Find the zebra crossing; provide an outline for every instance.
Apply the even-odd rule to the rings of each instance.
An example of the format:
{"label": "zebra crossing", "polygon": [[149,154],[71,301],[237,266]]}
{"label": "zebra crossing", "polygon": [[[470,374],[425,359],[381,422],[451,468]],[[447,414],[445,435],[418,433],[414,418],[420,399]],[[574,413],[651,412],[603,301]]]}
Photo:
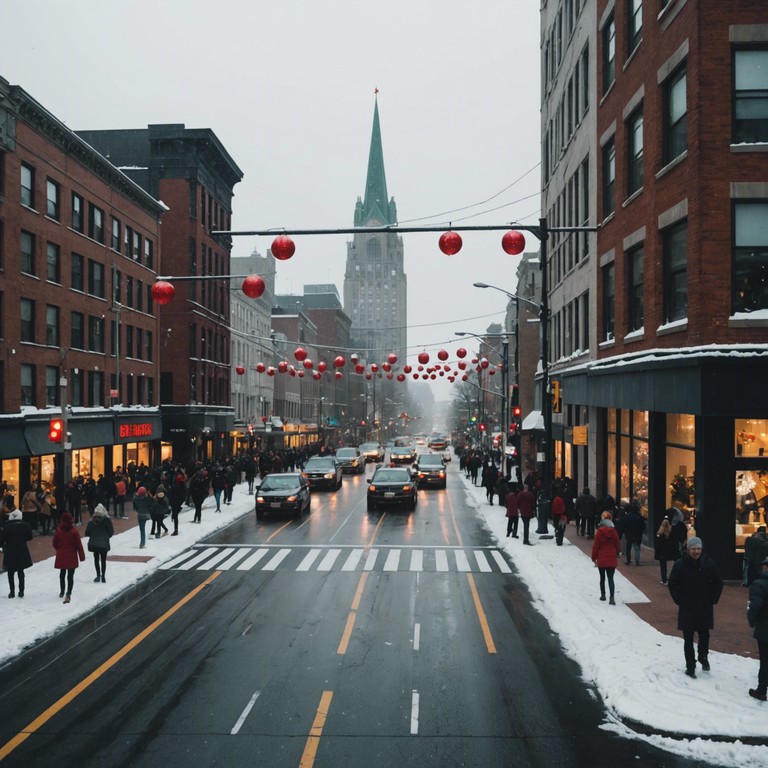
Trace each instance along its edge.
{"label": "zebra crossing", "polygon": [[265,571],[289,570],[296,572],[360,572],[462,573],[513,573],[511,568],[500,550],[492,547],[480,548],[446,547],[416,547],[307,546],[287,547],[276,545],[242,545],[214,546],[198,545],[159,567],[166,570],[227,571]]}

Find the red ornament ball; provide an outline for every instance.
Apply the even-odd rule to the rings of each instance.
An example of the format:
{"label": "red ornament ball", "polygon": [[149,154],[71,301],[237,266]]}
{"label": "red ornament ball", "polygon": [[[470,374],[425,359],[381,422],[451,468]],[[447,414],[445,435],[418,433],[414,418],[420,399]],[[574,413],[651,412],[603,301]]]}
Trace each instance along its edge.
{"label": "red ornament ball", "polygon": [[389,374],[388,372],[386,377],[388,380],[392,380],[393,378],[393,374],[390,372]]}
{"label": "red ornament ball", "polygon": [[250,275],[243,280],[242,287],[243,293],[248,297],[254,299],[259,298],[264,293],[266,286],[265,282],[259,275]]}
{"label": "red ornament ball", "polygon": [[308,370],[313,368],[313,363],[311,359],[306,357],[303,361],[303,365],[305,369],[309,369]]}
{"label": "red ornament ball", "polygon": [[379,368],[377,364],[373,363],[371,365],[370,364],[371,372],[375,373],[378,372]]}
{"label": "red ornament ball", "polygon": [[372,376],[372,373],[369,372],[365,374],[365,378],[368,380],[371,380]]}
{"label": "red ornament ball", "polygon": [[161,305],[167,305],[172,301],[175,295],[175,289],[173,285],[166,281],[158,281],[151,287],[151,298],[157,303]]}
{"label": "red ornament ball", "polygon": [[238,376],[239,375],[243,375],[245,372],[245,368],[242,366],[237,366],[235,370]]}
{"label": "red ornament ball", "polygon": [[412,372],[412,366],[408,365],[405,365],[403,368],[404,373],[408,374]]}
{"label": "red ornament ball", "polygon": [[405,379],[405,375],[401,373],[397,375],[397,381],[399,382],[403,382]]}
{"label": "red ornament ball", "polygon": [[387,362],[386,362],[381,365],[383,371],[387,372],[391,371],[392,366]]}
{"label": "red ornament ball", "polygon": [[505,233],[502,239],[502,248],[508,255],[517,255],[523,252],[525,245],[525,237],[520,231],[510,231]]}
{"label": "red ornament ball", "polygon": [[299,370],[297,375],[301,378],[303,378],[305,374],[304,375],[304,370]]}
{"label": "red ornament ball", "polygon": [[282,374],[287,372],[288,368],[288,363],[285,361],[280,361],[278,364],[278,371]]}
{"label": "red ornament ball", "polygon": [[340,371],[336,371],[335,374],[335,378],[338,380],[342,378],[343,377],[343,373]]}
{"label": "red ornament ball", "polygon": [[480,367],[486,370],[489,366],[489,362],[486,358],[482,358],[480,361]]}
{"label": "red ornament ball", "polygon": [[266,371],[269,376],[274,376],[276,371],[276,370],[273,366],[269,366]]}
{"label": "red ornament ball", "polygon": [[320,373],[324,373],[327,369],[327,365],[324,361],[320,361],[318,364],[317,369]]}
{"label": "red ornament ball", "polygon": [[359,374],[363,374],[365,370],[365,366],[359,363],[358,362],[355,366],[355,373]]}
{"label": "red ornament ball", "polygon": [[320,379],[322,374],[318,371],[315,371],[313,374],[313,379],[318,380]]}
{"label": "red ornament ball", "polygon": [[307,357],[307,353],[305,349],[299,346],[294,352],[294,356],[297,361],[301,362]]}
{"label": "red ornament ball", "polygon": [[430,358],[429,354],[425,351],[421,351],[423,352],[419,353],[418,358],[419,362],[424,365],[429,362]]}
{"label": "red ornament ball", "polygon": [[345,358],[340,355],[335,357],[334,362],[334,366],[338,368],[340,368],[344,367],[345,363]]}
{"label": "red ornament ball", "polygon": [[439,360],[444,361],[448,359],[449,355],[447,351],[443,349],[442,349],[438,351],[437,356]]}
{"label": "red ornament ball", "polygon": [[457,363],[457,367],[461,370],[465,370],[467,366],[467,362],[462,360]]}
{"label": "red ornament ball", "polygon": [[389,365],[393,365],[397,362],[398,358],[396,354],[394,353],[390,353],[387,358]]}
{"label": "red ornament ball", "polygon": [[259,362],[255,367],[255,368],[257,372],[262,373],[266,370],[266,366],[263,362]]}
{"label": "red ornament ball", "polygon": [[456,353],[457,357],[461,359],[466,357],[467,353],[466,349],[462,347],[462,348],[457,349]]}
{"label": "red ornament ball", "polygon": [[463,244],[461,236],[457,232],[449,231],[442,234],[439,239],[439,248],[445,255],[452,256],[459,252]]}
{"label": "red ornament ball", "polygon": [[266,423],[267,420],[267,416],[262,416],[261,419],[263,423]]}
{"label": "red ornament ball", "polygon": [[280,235],[274,239],[271,248],[272,255],[279,260],[288,260],[295,254],[295,244],[293,240],[286,235]]}

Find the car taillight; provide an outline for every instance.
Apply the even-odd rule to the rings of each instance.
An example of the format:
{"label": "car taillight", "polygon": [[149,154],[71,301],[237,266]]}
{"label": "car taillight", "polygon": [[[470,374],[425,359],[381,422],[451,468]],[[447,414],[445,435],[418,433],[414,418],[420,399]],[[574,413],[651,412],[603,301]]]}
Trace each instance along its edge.
{"label": "car taillight", "polygon": [[446,477],[445,476],[445,472],[444,471],[440,471],[439,473],[439,477],[442,478]]}

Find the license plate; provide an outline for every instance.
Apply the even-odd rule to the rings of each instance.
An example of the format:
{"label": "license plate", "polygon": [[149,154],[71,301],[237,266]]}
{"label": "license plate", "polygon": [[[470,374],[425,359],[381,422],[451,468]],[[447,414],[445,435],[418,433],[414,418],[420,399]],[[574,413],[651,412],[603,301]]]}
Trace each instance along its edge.
{"label": "license plate", "polygon": [[282,506],[281,502],[271,502],[270,506],[273,508],[279,508]]}
{"label": "license plate", "polygon": [[395,495],[395,493],[393,492],[385,492],[384,495],[385,498],[393,498]]}

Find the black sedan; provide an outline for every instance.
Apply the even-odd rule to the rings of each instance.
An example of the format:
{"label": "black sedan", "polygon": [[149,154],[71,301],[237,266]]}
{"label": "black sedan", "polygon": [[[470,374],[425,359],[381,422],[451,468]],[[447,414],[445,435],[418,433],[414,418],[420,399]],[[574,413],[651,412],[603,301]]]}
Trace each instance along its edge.
{"label": "black sedan", "polygon": [[379,442],[368,442],[362,443],[359,447],[362,454],[367,462],[381,462],[384,458],[384,449]]}
{"label": "black sedan", "polygon": [[446,489],[446,469],[441,454],[420,454],[414,465],[414,469],[419,487],[434,487]]}
{"label": "black sedan", "polygon": [[357,447],[346,447],[337,449],[336,454],[336,460],[341,464],[343,473],[354,474],[363,474],[365,469],[365,459]]}
{"label": "black sedan", "polygon": [[256,493],[255,502],[255,511],[257,520],[262,520],[266,512],[293,512],[296,517],[301,517],[304,512],[309,512],[311,503],[309,486],[306,479],[302,473],[275,473],[266,475]]}
{"label": "black sedan", "polygon": [[323,457],[319,456],[313,456],[306,463],[304,467],[304,472],[311,488],[325,488],[333,490],[338,490],[342,484],[342,470],[341,465],[334,457],[330,456]]}
{"label": "black sedan", "polygon": [[390,462],[394,464],[411,464],[413,461],[413,453],[411,447],[393,446],[390,450]]}
{"label": "black sedan", "polygon": [[413,479],[409,469],[397,467],[392,468],[386,467],[379,467],[374,473],[373,477],[368,480],[369,484],[367,496],[367,511],[373,511],[379,506],[402,506],[410,510],[415,510],[418,500],[416,483]]}

